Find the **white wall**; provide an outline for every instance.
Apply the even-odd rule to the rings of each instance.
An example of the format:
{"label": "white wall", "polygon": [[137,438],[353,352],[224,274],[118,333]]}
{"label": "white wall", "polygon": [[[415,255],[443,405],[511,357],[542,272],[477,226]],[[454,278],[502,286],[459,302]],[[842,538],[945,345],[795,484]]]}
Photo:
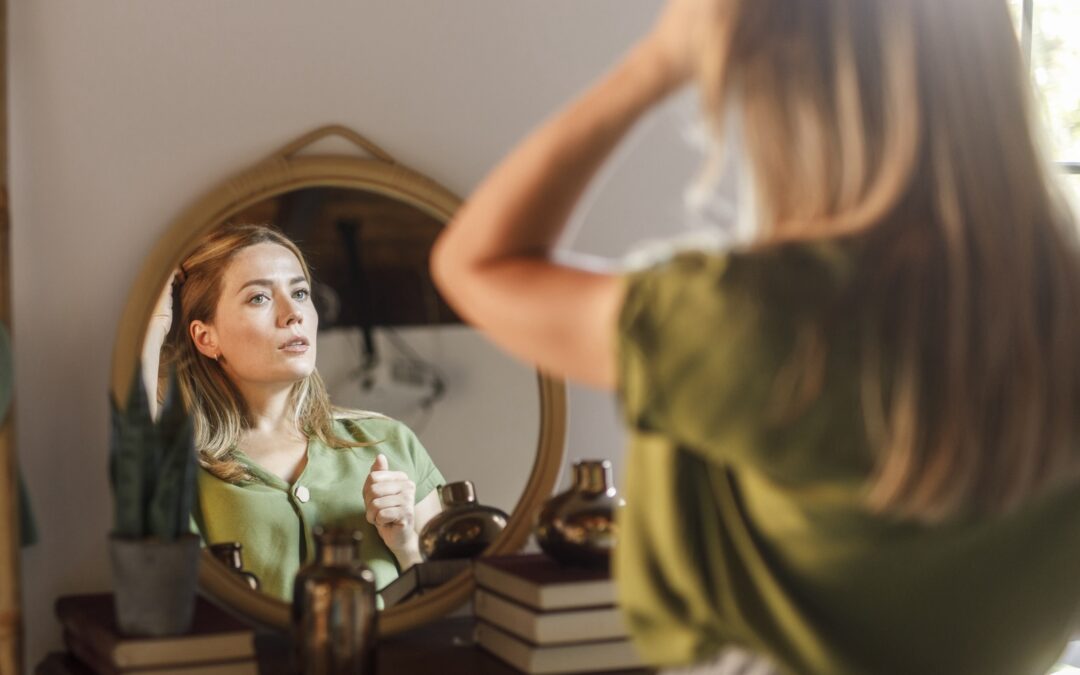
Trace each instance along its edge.
{"label": "white wall", "polygon": [[[404,422],[414,431],[447,481],[472,480],[479,502],[511,512],[525,489],[535,456],[540,425],[540,397],[535,370],[503,353],[476,331],[466,326],[404,327],[395,329],[398,344],[387,338],[387,329],[376,329],[373,335],[378,361],[364,379],[361,375],[361,341],[360,328],[339,328],[319,332],[317,365],[333,401],[343,407],[378,411]],[[405,382],[393,375],[393,361],[415,359],[436,369],[437,376],[427,371],[422,383]],[[434,379],[440,380],[445,392],[427,406],[422,401],[432,396]],[[369,378],[370,386],[361,387],[361,380]],[[403,352],[399,344],[407,346],[408,352]]]}
{"label": "white wall", "polygon": [[[60,643],[51,604],[61,594],[108,588],[105,537],[111,526],[111,499],[106,480],[108,372],[117,321],[141,260],[172,218],[194,198],[286,141],[320,124],[339,121],[365,133],[404,162],[464,196],[528,129],[596,77],[647,27],[661,3],[618,0],[475,1],[257,0],[154,2],[143,0],[17,0],[9,3],[14,316],[17,383],[18,450],[35,506],[42,540],[23,554],[27,668]],[[677,105],[663,110],[640,130],[587,202],[585,223],[573,238],[574,249],[616,255],[637,239],[679,229],[682,188],[697,166],[697,157],[680,139],[688,114]],[[612,397],[573,388],[571,392],[569,456],[620,456],[622,440]]]}

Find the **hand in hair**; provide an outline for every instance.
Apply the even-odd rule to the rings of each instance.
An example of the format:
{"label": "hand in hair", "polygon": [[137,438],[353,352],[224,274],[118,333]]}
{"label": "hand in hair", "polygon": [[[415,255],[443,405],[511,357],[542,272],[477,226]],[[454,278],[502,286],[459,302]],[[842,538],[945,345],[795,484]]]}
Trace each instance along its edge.
{"label": "hand in hair", "polygon": [[415,484],[406,473],[399,471],[390,471],[386,457],[379,453],[364,484],[363,492],[367,520],[375,526],[382,540],[397,559],[402,570],[420,561],[418,537],[414,528],[415,510]]}
{"label": "hand in hair", "polygon": [[152,417],[156,419],[159,406],[158,395],[159,368],[162,346],[173,323],[173,296],[177,273],[174,272],[166,283],[159,296],[149,322],[142,350],[142,375],[144,387],[147,393]]}
{"label": "hand in hair", "polygon": [[163,340],[171,327],[173,321],[174,309],[173,295],[177,277],[175,270],[166,283],[155,305],[151,318],[151,331],[160,331]]}

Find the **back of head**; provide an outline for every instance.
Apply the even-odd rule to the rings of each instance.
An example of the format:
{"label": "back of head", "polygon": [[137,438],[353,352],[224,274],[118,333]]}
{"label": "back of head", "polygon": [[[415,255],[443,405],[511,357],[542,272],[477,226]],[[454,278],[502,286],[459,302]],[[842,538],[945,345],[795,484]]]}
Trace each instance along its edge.
{"label": "back of head", "polygon": [[739,113],[762,218],[757,245],[840,237],[859,242],[866,257],[861,302],[873,316],[863,352],[863,418],[880,455],[878,470],[869,483],[868,502],[878,509],[930,520],[961,511],[1003,511],[1057,482],[1077,475],[1077,405],[1080,401],[1080,359],[1073,353],[1080,338],[1080,279],[1074,221],[1039,142],[1029,84],[1005,0],[719,0],[715,19],[703,28],[698,76],[707,117],[718,130],[727,111]]}

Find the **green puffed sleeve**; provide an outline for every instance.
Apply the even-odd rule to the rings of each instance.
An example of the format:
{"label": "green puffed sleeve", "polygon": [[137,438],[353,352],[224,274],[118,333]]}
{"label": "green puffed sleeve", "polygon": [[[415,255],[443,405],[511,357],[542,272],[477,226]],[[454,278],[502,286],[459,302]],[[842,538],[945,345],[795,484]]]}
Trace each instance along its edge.
{"label": "green puffed sleeve", "polygon": [[775,340],[767,335],[765,313],[753,288],[753,272],[733,256],[686,252],[660,265],[625,276],[626,294],[618,325],[618,390],[625,422],[631,431],[662,434],[710,460],[727,462],[756,461],[758,423],[767,405],[775,372]]}
{"label": "green puffed sleeve", "polygon": [[412,430],[402,423],[398,423],[397,428],[405,451],[410,458],[414,468],[414,479],[416,487],[415,502],[421,501],[439,486],[445,484],[445,479],[418,438]]}

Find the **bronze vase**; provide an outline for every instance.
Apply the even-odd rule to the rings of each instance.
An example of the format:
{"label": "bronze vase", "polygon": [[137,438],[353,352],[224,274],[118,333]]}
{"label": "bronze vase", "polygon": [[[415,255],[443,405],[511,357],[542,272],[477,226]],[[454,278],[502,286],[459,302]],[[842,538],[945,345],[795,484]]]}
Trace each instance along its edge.
{"label": "bronze vase", "polygon": [[481,505],[477,501],[475,489],[471,481],[461,481],[440,486],[439,495],[444,509],[429,521],[420,534],[420,550],[425,560],[436,560],[475,557],[490,545],[506,526],[508,518],[506,513],[494,507]]}
{"label": "bronze vase", "polygon": [[233,572],[243,579],[250,588],[257,591],[260,589],[260,583],[256,575],[243,569],[242,544],[234,541],[209,545],[208,549],[213,557],[221,562]]}
{"label": "bronze vase", "polygon": [[617,494],[613,485],[611,461],[607,460],[582,460],[573,465],[573,483],[570,489],[553,497],[546,502],[540,513],[535,531],[537,541],[543,551],[553,558],[565,564],[607,569],[617,538],[616,509],[626,504]]}

